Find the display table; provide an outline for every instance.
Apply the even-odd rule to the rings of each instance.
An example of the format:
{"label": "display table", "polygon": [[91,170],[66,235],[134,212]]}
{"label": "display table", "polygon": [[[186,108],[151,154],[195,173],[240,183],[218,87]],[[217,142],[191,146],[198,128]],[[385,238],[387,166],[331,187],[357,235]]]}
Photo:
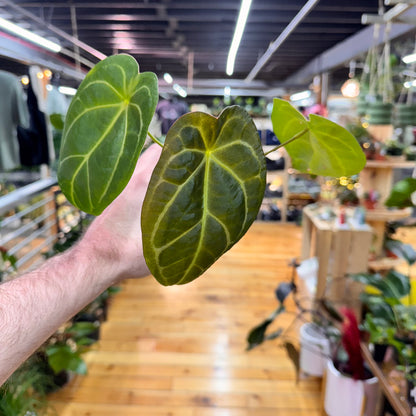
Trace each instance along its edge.
{"label": "display table", "polygon": [[346,279],[347,274],[352,273],[367,272],[368,257],[372,240],[372,228],[367,224],[360,225],[350,221],[341,225],[336,217],[325,219],[325,209],[314,204],[303,208],[303,231],[301,260],[316,256],[319,263],[315,296],[316,299],[320,299],[324,296],[334,301],[343,302],[346,294],[346,285],[358,295],[350,296],[350,300],[357,300],[360,288],[350,279]]}

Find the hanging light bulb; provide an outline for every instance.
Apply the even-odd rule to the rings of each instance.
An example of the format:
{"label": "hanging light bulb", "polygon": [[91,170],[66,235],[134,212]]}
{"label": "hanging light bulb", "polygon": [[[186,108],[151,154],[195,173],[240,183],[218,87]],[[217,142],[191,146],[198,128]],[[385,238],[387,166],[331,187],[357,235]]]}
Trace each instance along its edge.
{"label": "hanging light bulb", "polygon": [[359,95],[360,87],[359,83],[356,79],[352,78],[344,82],[344,83],[341,88],[341,92],[344,97],[349,98],[354,98],[358,96]]}

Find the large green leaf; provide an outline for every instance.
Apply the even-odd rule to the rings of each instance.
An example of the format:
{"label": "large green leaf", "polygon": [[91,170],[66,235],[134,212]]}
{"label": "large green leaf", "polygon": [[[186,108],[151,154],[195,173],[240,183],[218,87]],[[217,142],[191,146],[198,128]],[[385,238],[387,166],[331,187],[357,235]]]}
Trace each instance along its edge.
{"label": "large green leaf", "polygon": [[390,270],[385,277],[377,273],[373,274],[369,273],[359,273],[350,275],[352,279],[353,279],[366,285],[372,286],[380,291],[382,296],[393,299],[400,299],[409,294],[411,289],[409,277],[395,270]]}
{"label": "large green leaf", "polygon": [[186,114],[177,121],[168,132],[162,154],[152,176],[142,209],[143,248],[146,261],[151,272],[161,284],[166,285],[187,283],[199,276],[242,237],[256,217],[264,195],[266,175],[265,160],[256,127],[247,113],[239,106],[225,108],[218,118],[199,112]]}
{"label": "large green leaf", "polygon": [[416,192],[416,179],[410,177],[397,182],[395,185],[394,185],[388,198],[385,203],[386,206],[400,208],[413,207],[414,205],[411,197],[414,192]]}
{"label": "large green leaf", "polygon": [[409,265],[413,265],[416,261],[416,251],[414,247],[410,244],[406,244],[399,240],[388,238],[384,244],[385,248],[387,249],[397,256],[397,257],[405,259]]}
{"label": "large green leaf", "polygon": [[346,129],[327,119],[312,114],[309,121],[286,101],[275,98],[271,117],[274,131],[278,139],[283,143],[300,134],[302,136],[284,146],[292,160],[292,166],[299,171],[318,175],[338,177],[343,176],[349,176],[359,173],[365,165],[366,158],[357,140]]}
{"label": "large green leaf", "polygon": [[100,62],[87,74],[71,103],[66,117],[60,154],[60,164],[58,170],[58,179],[62,190],[70,202],[84,211],[96,215],[100,214],[106,206],[114,200],[125,187],[133,172],[147,135],[147,130],[154,113],[158,98],[156,75],[150,72],[140,73],[137,62],[130,55],[114,55]]}

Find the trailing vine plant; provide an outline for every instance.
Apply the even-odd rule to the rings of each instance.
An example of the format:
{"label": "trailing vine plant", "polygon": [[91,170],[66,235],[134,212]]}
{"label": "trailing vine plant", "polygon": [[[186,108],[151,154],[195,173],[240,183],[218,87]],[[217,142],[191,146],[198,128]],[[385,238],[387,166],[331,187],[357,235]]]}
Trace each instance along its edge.
{"label": "trailing vine plant", "polygon": [[[244,109],[238,106],[224,108],[218,118],[201,112],[188,113],[178,119],[167,134],[161,156],[153,172],[142,209],[143,255],[151,272],[162,285],[185,284],[198,277],[243,236],[257,216],[264,194],[266,179],[265,155],[254,123]],[[111,56],[100,62],[87,74],[71,103],[66,117],[62,140],[58,178],[62,190],[70,202],[87,213],[98,215],[119,195],[130,179],[142,149],[158,100],[157,76],[150,72],[140,73],[136,59],[123,54]],[[275,99],[271,117],[274,131],[282,144],[291,158],[293,168],[311,174],[331,176],[349,176],[357,173],[365,166],[365,157],[356,139],[347,130],[324,118],[314,115],[308,120],[286,101]]]}

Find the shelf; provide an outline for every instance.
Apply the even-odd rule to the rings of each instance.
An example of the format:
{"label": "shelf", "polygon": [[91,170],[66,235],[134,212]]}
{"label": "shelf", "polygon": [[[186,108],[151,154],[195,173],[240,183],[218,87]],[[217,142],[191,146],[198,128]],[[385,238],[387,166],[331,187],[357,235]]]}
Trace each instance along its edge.
{"label": "shelf", "polygon": [[365,168],[371,168],[390,169],[392,168],[399,169],[410,168],[408,169],[415,168],[416,166],[416,162],[414,161],[406,161],[380,160],[368,160],[366,163]]}
{"label": "shelf", "polygon": [[394,209],[390,210],[382,208],[370,210],[366,210],[366,217],[367,221],[394,221],[405,218],[411,216],[412,212],[412,208],[398,209]]}
{"label": "shelf", "polygon": [[384,257],[386,258],[382,258],[374,260],[369,261],[368,265],[370,270],[377,272],[385,271],[399,266],[404,263],[403,259]]}

